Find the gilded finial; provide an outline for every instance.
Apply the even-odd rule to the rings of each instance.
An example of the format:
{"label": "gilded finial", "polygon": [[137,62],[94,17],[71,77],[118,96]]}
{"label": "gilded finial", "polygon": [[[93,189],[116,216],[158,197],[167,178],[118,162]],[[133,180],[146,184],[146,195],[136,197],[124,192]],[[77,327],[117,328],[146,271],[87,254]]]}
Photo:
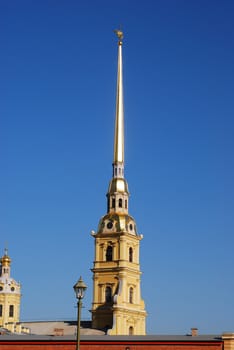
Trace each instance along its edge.
{"label": "gilded finial", "polygon": [[123,36],[123,32],[119,29],[117,29],[113,31],[116,33],[116,34],[119,40],[119,44],[122,43]]}

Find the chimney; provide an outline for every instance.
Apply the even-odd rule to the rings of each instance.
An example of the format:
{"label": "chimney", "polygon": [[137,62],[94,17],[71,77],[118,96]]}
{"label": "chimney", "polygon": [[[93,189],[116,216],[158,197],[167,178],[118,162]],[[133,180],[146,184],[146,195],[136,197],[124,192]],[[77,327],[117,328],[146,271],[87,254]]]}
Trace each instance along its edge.
{"label": "chimney", "polygon": [[196,336],[198,335],[198,329],[196,328],[191,328],[191,336],[195,337]]}

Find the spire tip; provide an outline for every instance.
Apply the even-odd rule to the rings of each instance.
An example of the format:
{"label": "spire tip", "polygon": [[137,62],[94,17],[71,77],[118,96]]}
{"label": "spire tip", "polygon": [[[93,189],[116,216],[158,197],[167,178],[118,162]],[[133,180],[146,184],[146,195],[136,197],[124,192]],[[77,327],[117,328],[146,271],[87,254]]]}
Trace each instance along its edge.
{"label": "spire tip", "polygon": [[114,30],[114,31],[117,36],[119,40],[119,44],[121,44],[123,39],[123,31],[119,29],[118,29]]}
{"label": "spire tip", "polygon": [[8,256],[8,248],[6,243],[4,250],[4,255],[7,256]]}

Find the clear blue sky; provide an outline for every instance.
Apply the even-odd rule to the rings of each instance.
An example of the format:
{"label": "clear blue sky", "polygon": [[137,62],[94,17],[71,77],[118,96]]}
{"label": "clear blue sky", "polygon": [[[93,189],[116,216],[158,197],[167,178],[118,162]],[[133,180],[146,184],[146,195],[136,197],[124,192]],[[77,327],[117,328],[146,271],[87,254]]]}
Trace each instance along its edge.
{"label": "clear blue sky", "polygon": [[7,242],[12,260],[12,277],[22,282],[21,320],[76,318],[75,299],[72,287],[81,274],[88,287],[82,316],[89,319],[92,297],[92,267],[94,255],[94,241],[90,234],[91,229],[96,230],[100,217],[106,213],[106,193],[112,173],[113,139],[115,107],[117,44],[113,30],[121,24],[125,34],[123,50],[126,140],[126,176],[131,193],[130,210],[138,225],[138,231],[144,235],[141,245],[142,293],[148,311],[147,328],[148,333],[186,334],[192,327],[198,327],[200,333],[220,333],[224,331],[234,331],[233,269],[234,265],[234,225],[233,221],[234,201],[234,136],[234,1],[175,0],[115,1],[111,0],[55,1],[0,1],[0,164],[0,249],[2,253]]}

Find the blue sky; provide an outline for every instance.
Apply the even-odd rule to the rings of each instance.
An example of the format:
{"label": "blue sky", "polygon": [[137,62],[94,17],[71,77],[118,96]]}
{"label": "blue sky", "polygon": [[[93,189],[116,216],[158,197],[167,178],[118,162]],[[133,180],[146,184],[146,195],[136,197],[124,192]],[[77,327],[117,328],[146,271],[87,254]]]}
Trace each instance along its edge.
{"label": "blue sky", "polygon": [[0,97],[0,160],[1,164],[0,181],[0,247],[2,254],[7,243],[12,261],[12,276],[22,283],[21,320],[30,320],[76,318],[76,313],[73,286],[81,274],[88,287],[82,314],[84,318],[89,318],[92,298],[92,267],[94,255],[94,243],[89,231],[97,228],[100,217],[106,213],[106,193],[112,172],[113,141],[115,106],[117,43],[113,30],[121,24],[124,31],[123,53],[126,141],[126,157],[125,174],[131,194],[130,213],[136,220],[139,232],[145,235],[141,245],[142,294],[148,311],[147,333],[185,334],[193,327],[198,327],[200,333],[218,333],[234,330],[233,267],[234,226],[233,222],[234,194],[233,184],[234,172],[233,150],[234,116],[234,1],[175,0],[117,1],[24,1],[0,2]]}

